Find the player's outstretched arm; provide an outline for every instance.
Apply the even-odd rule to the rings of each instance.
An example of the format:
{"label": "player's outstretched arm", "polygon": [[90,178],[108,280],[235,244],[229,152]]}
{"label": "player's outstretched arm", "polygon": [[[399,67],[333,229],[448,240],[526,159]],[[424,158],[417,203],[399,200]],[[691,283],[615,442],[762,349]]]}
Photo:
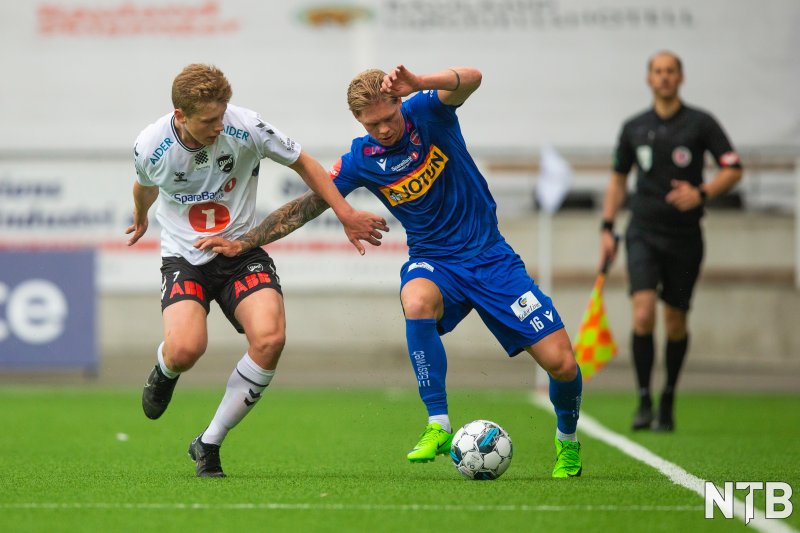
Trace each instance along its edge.
{"label": "player's outstretched arm", "polygon": [[356,210],[347,202],[333,183],[329,175],[316,160],[302,151],[297,160],[290,167],[298,173],[306,184],[330,206],[342,224],[349,241],[354,245],[362,256],[365,252],[364,248],[360,241],[372,242],[381,237],[380,231],[389,231],[384,218],[369,212]]}
{"label": "player's outstretched arm", "polygon": [[144,186],[135,181],[133,191],[134,204],[133,217],[133,224],[126,229],[125,234],[132,234],[127,243],[128,247],[134,245],[144,234],[147,230],[148,226],[148,213],[149,209],[158,197],[159,191],[158,186]]}
{"label": "player's outstretched arm", "polygon": [[402,97],[421,90],[438,90],[439,99],[445,104],[455,106],[463,104],[472,93],[481,85],[482,75],[479,70],[469,67],[452,67],[431,74],[419,75],[414,74],[401,64],[390,71],[385,77],[381,87],[381,91],[392,96]]}
{"label": "player's outstretched arm", "polygon": [[[258,247],[263,246],[284,237],[303,226],[307,222],[317,217],[330,207],[317,193],[310,191],[303,195],[285,204],[266,217],[262,222],[239,239],[231,241],[219,236],[207,237],[198,240],[194,246],[199,249],[206,250],[232,257]],[[380,246],[381,233],[374,236],[370,235],[366,241],[375,246]]]}

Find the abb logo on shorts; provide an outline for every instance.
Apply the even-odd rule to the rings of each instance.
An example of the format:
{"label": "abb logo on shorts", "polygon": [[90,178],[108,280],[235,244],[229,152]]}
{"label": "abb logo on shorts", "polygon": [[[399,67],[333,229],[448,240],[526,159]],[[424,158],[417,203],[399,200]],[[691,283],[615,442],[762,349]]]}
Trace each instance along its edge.
{"label": "abb logo on shorts", "polygon": [[246,292],[260,284],[267,284],[272,281],[271,277],[266,272],[257,272],[246,276],[242,281],[238,280],[234,283],[235,293],[235,297],[238,299],[242,293]]}
{"label": "abb logo on shorts", "polygon": [[179,296],[188,295],[196,295],[201,301],[205,300],[202,286],[194,281],[190,280],[187,280],[182,283],[178,281],[173,284],[170,292],[169,299],[171,299],[177,295]]}

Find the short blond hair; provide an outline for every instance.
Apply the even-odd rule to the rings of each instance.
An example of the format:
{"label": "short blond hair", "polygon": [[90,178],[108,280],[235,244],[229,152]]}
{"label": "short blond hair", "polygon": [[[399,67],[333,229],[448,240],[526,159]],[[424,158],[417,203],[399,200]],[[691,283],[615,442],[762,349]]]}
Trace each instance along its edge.
{"label": "short blond hair", "polygon": [[202,64],[189,64],[175,78],[172,87],[172,101],[175,109],[181,109],[185,115],[190,116],[194,114],[202,104],[213,102],[228,104],[232,96],[231,86],[221,70],[212,65]]}
{"label": "short blond hair", "polygon": [[370,69],[360,73],[352,79],[348,87],[347,94],[347,100],[348,106],[352,113],[357,116],[366,108],[382,100],[392,103],[397,102],[398,98],[381,92],[380,88],[386,73],[379,69]]}

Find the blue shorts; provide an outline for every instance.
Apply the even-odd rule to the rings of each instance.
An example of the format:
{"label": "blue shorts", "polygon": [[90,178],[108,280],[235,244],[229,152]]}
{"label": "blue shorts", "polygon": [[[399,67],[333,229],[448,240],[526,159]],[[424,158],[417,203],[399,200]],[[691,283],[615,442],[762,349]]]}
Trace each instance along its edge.
{"label": "blue shorts", "polygon": [[500,241],[485,252],[469,260],[454,262],[416,257],[405,263],[401,269],[401,288],[412,279],[425,278],[436,284],[442,294],[444,302],[444,314],[437,324],[439,334],[451,332],[474,308],[510,357],[564,326],[550,298],[541,291],[528,274],[521,259],[505,241]]}

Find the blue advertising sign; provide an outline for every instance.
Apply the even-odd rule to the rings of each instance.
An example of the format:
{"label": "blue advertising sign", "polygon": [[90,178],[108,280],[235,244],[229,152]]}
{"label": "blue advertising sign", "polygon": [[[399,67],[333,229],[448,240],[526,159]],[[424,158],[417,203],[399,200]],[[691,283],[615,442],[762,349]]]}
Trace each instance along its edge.
{"label": "blue advertising sign", "polygon": [[77,368],[92,370],[97,367],[96,326],[95,255],[94,250],[50,251],[14,251],[0,250],[0,367],[22,369]]}

